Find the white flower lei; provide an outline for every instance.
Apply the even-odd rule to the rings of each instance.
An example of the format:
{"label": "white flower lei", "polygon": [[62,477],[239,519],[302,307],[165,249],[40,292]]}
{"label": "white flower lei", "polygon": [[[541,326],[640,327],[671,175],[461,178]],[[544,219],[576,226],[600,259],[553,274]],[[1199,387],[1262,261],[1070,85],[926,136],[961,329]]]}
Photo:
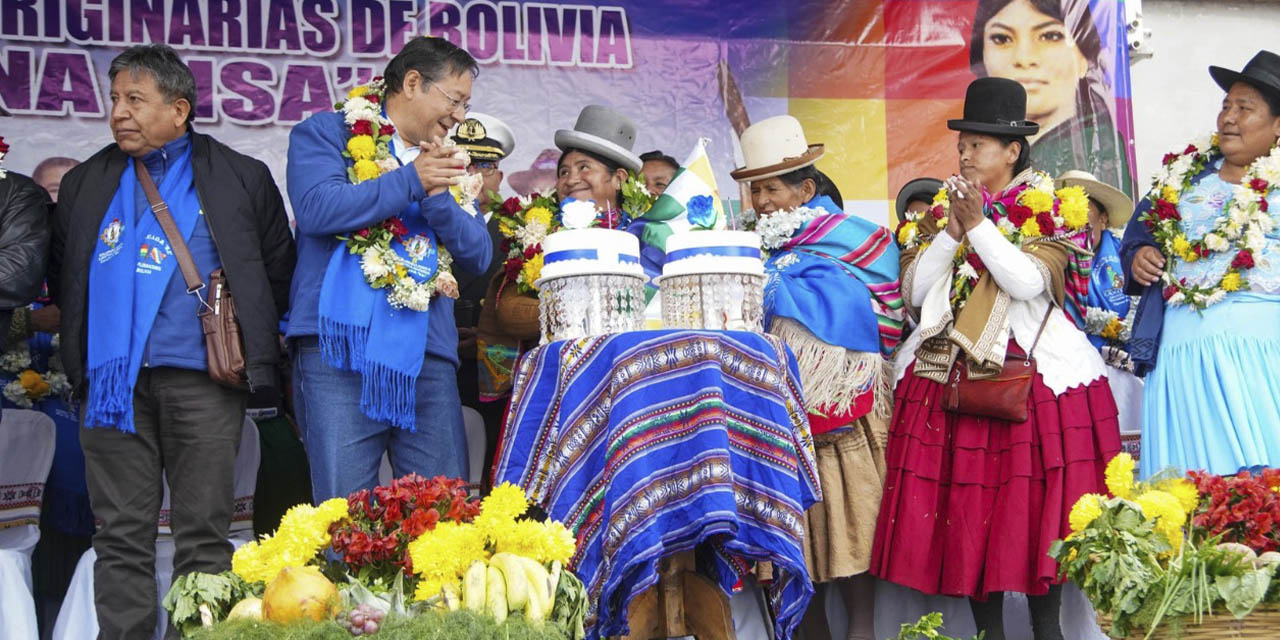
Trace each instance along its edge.
{"label": "white flower lei", "polygon": [[13,374],[17,374],[29,368],[32,363],[29,347],[26,341],[21,341],[0,356],[0,370]]}
{"label": "white flower lei", "polygon": [[[394,307],[423,312],[428,311],[431,298],[435,295],[458,296],[458,284],[451,272],[452,257],[442,244],[437,244],[438,262],[436,274],[425,282],[416,281],[404,268],[397,269],[402,260],[390,246],[396,238],[384,224],[370,226],[360,233],[343,238],[352,254],[361,256],[361,268],[367,283],[374,289],[387,289],[387,301]],[[351,141],[342,154],[353,159],[353,166],[348,169],[352,184],[374,179],[400,166],[390,151],[391,136],[395,135],[391,122],[382,115],[382,105],[385,95],[385,83],[381,77],[376,77],[370,83],[352,88],[345,101],[335,106],[344,114],[344,122],[352,129],[360,122],[367,122],[372,134],[360,134],[350,131],[351,138],[370,137],[360,152],[361,157],[353,157]],[[450,193],[463,209],[472,215],[478,215],[474,202],[483,185],[483,175],[476,173],[464,177],[450,188]],[[460,147],[456,152],[465,167],[469,162],[469,156]],[[373,150],[369,157],[363,157],[371,144]],[[445,142],[452,146],[452,139]]]}
{"label": "white flower lei", "polygon": [[64,373],[52,371],[40,375],[43,381],[49,388],[45,394],[32,395],[23,387],[20,379],[13,380],[4,386],[3,391],[4,397],[18,407],[24,409],[31,409],[36,402],[52,396],[67,394],[72,389]]}
{"label": "white flower lei", "polygon": [[799,207],[788,211],[781,211],[759,217],[755,225],[755,231],[761,238],[761,246],[767,251],[774,251],[782,247],[798,229],[808,222],[828,213],[823,210],[806,207]]}
{"label": "white flower lei", "polygon": [[[1249,288],[1244,274],[1265,247],[1267,234],[1274,226],[1273,218],[1267,210],[1267,196],[1280,186],[1280,147],[1273,148],[1269,154],[1258,158],[1247,167],[1241,183],[1233,187],[1231,199],[1224,205],[1223,214],[1216,219],[1214,227],[1198,241],[1188,240],[1182,226],[1180,215],[1169,215],[1176,207],[1183,192],[1190,188],[1192,179],[1220,152],[1216,134],[1194,141],[1180,154],[1167,154],[1146,198],[1151,208],[1141,217],[1167,260],[1162,278],[1167,304],[1188,305],[1200,310],[1222,301],[1230,292]],[[1211,254],[1235,251],[1237,256],[1213,286],[1190,285],[1173,277],[1177,261],[1194,262]]]}

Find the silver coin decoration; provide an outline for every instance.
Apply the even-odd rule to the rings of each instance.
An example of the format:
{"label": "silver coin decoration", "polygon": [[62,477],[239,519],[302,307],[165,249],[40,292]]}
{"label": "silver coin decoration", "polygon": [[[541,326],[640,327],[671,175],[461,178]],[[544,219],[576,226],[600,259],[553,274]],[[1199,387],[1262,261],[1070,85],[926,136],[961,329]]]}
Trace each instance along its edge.
{"label": "silver coin decoration", "polygon": [[662,278],[660,287],[663,327],[671,329],[733,330],[762,332],[764,275],[718,273],[669,276]]}
{"label": "silver coin decoration", "polygon": [[548,280],[542,284],[539,296],[541,328],[544,341],[567,340],[590,336],[641,330],[644,324],[645,296],[644,278],[636,276],[595,274],[569,276]]}

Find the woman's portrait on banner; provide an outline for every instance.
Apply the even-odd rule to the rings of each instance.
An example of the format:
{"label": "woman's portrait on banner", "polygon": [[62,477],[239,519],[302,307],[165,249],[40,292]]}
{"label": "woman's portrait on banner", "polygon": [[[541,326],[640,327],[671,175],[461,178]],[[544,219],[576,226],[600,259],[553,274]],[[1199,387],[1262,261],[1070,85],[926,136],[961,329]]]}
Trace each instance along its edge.
{"label": "woman's portrait on banner", "polygon": [[1124,140],[1116,130],[1115,46],[1103,40],[1089,0],[979,0],[970,41],[970,67],[978,77],[1002,77],[1018,81],[1027,90],[1027,118],[1040,124],[1040,133],[1030,137],[1034,165],[1054,176],[1073,169],[1087,170],[1103,181],[1131,194],[1134,187]]}

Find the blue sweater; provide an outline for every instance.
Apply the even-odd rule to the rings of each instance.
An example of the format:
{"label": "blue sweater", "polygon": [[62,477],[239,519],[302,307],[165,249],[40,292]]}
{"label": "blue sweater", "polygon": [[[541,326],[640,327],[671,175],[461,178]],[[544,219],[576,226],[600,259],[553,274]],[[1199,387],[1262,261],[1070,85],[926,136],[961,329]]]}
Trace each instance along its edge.
{"label": "blue sweater", "polygon": [[[181,273],[175,266],[168,283],[143,353],[143,367],[172,367],[197,370],[207,370],[207,357],[202,326],[197,315],[200,310],[200,302],[192,295],[187,293],[187,286]],[[190,237],[186,241],[198,273],[207,284],[209,274],[221,266],[220,258],[202,209]],[[174,159],[190,152],[190,134],[187,133],[143,157],[143,162],[158,187]],[[135,183],[135,221],[149,210],[149,203],[140,183]],[[164,259],[176,261],[171,249]],[[200,295],[209,295],[207,290]]]}
{"label": "blue sweater", "polygon": [[[350,135],[341,113],[327,112],[314,115],[293,128],[290,135],[287,169],[288,193],[296,220],[298,257],[291,290],[291,304],[288,334],[290,338],[319,334],[318,307],[321,286],[330,258],[341,243],[336,236],[349,234],[400,214],[411,203],[421,201],[421,214],[453,257],[455,267],[474,273],[483,272],[488,266],[493,248],[483,220],[462,210],[447,191],[428,198],[412,163],[373,180],[351,185],[348,175],[351,160],[341,156]],[[457,341],[452,299],[439,295],[430,302],[427,353],[458,365]]]}

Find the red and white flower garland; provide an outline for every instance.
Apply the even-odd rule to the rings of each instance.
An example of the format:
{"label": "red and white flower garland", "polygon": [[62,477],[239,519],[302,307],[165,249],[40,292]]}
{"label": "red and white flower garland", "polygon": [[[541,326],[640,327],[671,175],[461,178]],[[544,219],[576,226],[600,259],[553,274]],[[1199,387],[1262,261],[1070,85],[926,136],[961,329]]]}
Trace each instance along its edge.
{"label": "red and white flower garland", "polygon": [[[392,248],[392,242],[403,242],[408,232],[398,215],[342,238],[351,253],[361,256],[361,266],[366,282],[375,289],[387,289],[388,302],[394,307],[426,312],[433,295],[458,296],[458,284],[451,272],[452,257],[443,245],[438,246],[438,268],[433,278],[421,283],[410,275],[402,259]],[[382,105],[385,95],[385,81],[377,76],[370,83],[353,88],[345,101],[334,106],[343,113],[351,134],[343,154],[354,162],[348,169],[349,180],[354,184],[377,178],[401,166],[389,148],[395,129],[391,122],[382,115]],[[474,202],[483,178],[477,173],[465,177],[449,190],[459,204],[474,215]],[[459,148],[460,160],[467,162],[466,153]]]}
{"label": "red and white flower garland", "polygon": [[[1180,153],[1167,153],[1146,198],[1151,207],[1140,219],[1145,223],[1166,260],[1162,281],[1164,298],[1171,305],[1188,305],[1200,310],[1222,301],[1228,293],[1249,288],[1246,272],[1255,266],[1255,259],[1266,245],[1266,234],[1275,226],[1268,207],[1267,196],[1280,186],[1280,146],[1247,166],[1242,182],[1234,187],[1231,198],[1223,206],[1223,214],[1215,222],[1213,228],[1198,240],[1188,239],[1182,225],[1182,217],[1177,207],[1181,195],[1190,189],[1192,180],[1215,158],[1221,155],[1216,134],[1208,138],[1191,143]],[[1178,260],[1193,262],[1224,252],[1235,252],[1231,263],[1212,286],[1193,285],[1173,276]]]}

